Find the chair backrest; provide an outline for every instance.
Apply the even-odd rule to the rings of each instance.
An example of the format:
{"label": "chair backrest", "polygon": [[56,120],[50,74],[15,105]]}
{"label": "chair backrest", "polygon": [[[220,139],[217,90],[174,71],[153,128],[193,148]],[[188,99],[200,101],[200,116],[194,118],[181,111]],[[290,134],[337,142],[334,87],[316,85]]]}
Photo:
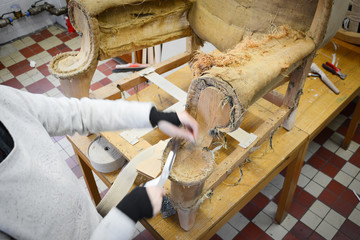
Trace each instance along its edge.
{"label": "chair backrest", "polygon": [[[91,21],[98,24],[92,24],[99,27],[92,32],[99,34],[98,42],[93,44],[99,46],[99,58],[103,60],[121,55],[156,45],[165,42],[185,37],[191,35],[191,29],[187,18],[187,14],[192,5],[192,1],[188,0],[172,0],[166,1],[162,0],[150,1],[136,1],[132,0],[112,1],[74,0],[69,1],[69,14],[71,19],[76,19],[73,13],[76,8],[81,8],[82,12],[89,17]],[[77,28],[79,23],[73,22],[74,27]]]}
{"label": "chair backrest", "polygon": [[299,0],[246,1],[242,0],[225,0],[221,1],[215,0],[197,0],[194,4],[190,11],[188,19],[193,30],[201,39],[208,41],[215,45],[219,50],[223,51],[232,48],[246,36],[249,36],[273,33],[277,26],[287,25],[295,30],[299,30],[305,33],[310,32],[312,35],[317,48],[321,46],[326,33],[326,41],[329,41],[335,34],[340,25],[348,5],[348,1],[336,0],[321,0],[317,1]]}
{"label": "chair backrest", "polygon": [[277,26],[287,25],[296,30],[300,30],[306,32],[310,28],[317,6],[317,1],[297,0],[290,1],[286,0],[258,1],[225,0],[221,1],[213,0],[197,0],[189,13],[189,20],[193,30],[201,38],[212,43],[221,51],[229,49],[233,47],[242,40],[244,36],[265,33],[269,34]]}
{"label": "chair backrest", "polygon": [[[103,60],[172,40],[192,35],[192,31],[203,40],[210,42],[217,48],[222,51],[230,49],[242,40],[244,36],[265,34],[272,33],[277,26],[288,25],[293,29],[311,33],[317,48],[321,46],[326,33],[326,40],[330,39],[336,33],[348,5],[348,0],[274,0],[270,1],[262,0],[247,1],[241,0],[157,0],[153,1],[149,0],[140,2],[133,0],[112,1],[108,0],[103,1],[83,0],[71,0],[69,4],[69,13],[72,17],[75,8],[80,8],[90,21],[97,23],[92,25],[99,28],[92,32],[99,34],[98,42],[93,44],[99,46],[99,58]],[[80,23],[74,22],[76,28]]]}

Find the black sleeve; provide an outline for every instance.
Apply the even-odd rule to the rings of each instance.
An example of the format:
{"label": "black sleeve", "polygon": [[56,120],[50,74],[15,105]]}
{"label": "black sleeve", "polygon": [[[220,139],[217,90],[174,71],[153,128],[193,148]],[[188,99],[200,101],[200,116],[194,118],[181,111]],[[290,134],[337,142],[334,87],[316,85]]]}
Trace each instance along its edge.
{"label": "black sleeve", "polygon": [[117,208],[127,215],[130,218],[136,223],[139,220],[145,217],[146,218],[151,218],[153,215],[153,209],[145,187],[136,187],[136,188],[132,190],[129,194],[125,196],[121,202],[117,205]]}
{"label": "black sleeve", "polygon": [[176,126],[180,126],[181,124],[181,123],[177,115],[177,113],[173,112],[160,112],[154,107],[151,108],[149,119],[153,127],[157,126],[159,121],[162,120],[168,121]]}
{"label": "black sleeve", "polygon": [[10,134],[6,128],[0,120],[0,163],[8,156],[14,147],[14,142]]}

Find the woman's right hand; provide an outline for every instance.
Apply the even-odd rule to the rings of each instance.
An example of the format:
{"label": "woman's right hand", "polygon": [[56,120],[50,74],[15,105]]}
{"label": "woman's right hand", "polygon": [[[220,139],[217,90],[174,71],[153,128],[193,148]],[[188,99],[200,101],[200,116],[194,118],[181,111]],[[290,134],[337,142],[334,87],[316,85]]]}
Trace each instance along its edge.
{"label": "woman's right hand", "polygon": [[150,200],[153,210],[153,216],[157,215],[160,211],[162,204],[163,198],[166,194],[166,193],[165,189],[161,187],[152,186],[150,187],[146,187],[146,191]]}

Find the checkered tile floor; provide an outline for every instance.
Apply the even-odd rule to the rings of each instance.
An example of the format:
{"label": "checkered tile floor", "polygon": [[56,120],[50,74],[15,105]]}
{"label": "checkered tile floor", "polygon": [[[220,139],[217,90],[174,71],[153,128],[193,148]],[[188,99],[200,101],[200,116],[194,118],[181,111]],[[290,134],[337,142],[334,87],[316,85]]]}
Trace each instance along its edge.
{"label": "checkered tile floor", "polygon": [[[310,145],[306,157],[306,161],[303,167],[289,215],[280,225],[274,222],[275,215],[285,172],[280,174],[269,184],[248,204],[217,232],[212,239],[323,239],[360,239],[360,204],[353,191],[360,193],[360,128],[358,128],[347,152],[339,147],[343,139],[356,103],[352,102],[349,106],[328,125]],[[47,63],[58,53],[80,49],[80,37],[75,33],[68,33],[62,27],[55,25],[45,30],[4,45],[0,47],[0,83],[22,90],[54,97],[62,96],[59,81],[49,73]],[[117,63],[113,60],[107,60],[99,63],[91,85],[91,90],[97,89],[123,77],[123,74],[113,74],[112,70]],[[71,146],[65,137],[52,137],[61,155],[86,189],[80,169]],[[136,239],[153,239],[152,235],[138,222]],[[108,191],[100,179],[95,177],[102,196]],[[36,61],[35,68],[30,67],[30,61]],[[134,94],[136,89],[131,89],[127,93]],[[146,87],[143,83],[139,89]]]}

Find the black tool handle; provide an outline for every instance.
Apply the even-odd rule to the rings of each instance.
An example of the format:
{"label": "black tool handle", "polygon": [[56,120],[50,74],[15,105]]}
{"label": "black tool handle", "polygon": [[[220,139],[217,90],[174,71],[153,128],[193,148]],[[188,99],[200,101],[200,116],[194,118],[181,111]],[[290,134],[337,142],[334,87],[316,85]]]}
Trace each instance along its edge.
{"label": "black tool handle", "polygon": [[113,73],[128,72],[139,71],[145,69],[146,67],[134,67],[130,68],[116,68],[112,70]]}
{"label": "black tool handle", "polygon": [[330,72],[334,74],[336,74],[336,71],[325,64],[323,62],[322,66],[323,68]]}
{"label": "black tool handle", "polygon": [[168,196],[164,196],[161,209],[160,211],[163,218],[166,218],[176,214],[176,209],[175,209],[173,204],[169,198]]}

